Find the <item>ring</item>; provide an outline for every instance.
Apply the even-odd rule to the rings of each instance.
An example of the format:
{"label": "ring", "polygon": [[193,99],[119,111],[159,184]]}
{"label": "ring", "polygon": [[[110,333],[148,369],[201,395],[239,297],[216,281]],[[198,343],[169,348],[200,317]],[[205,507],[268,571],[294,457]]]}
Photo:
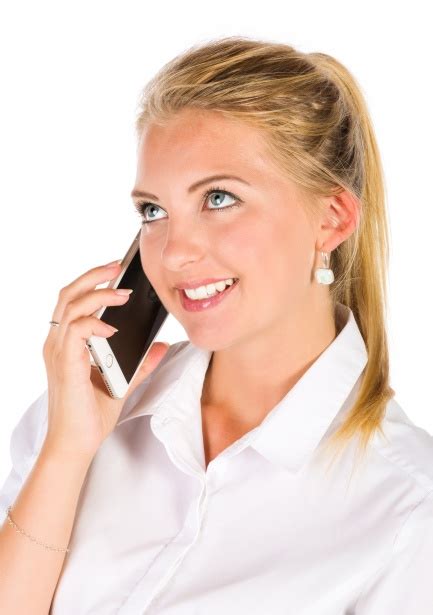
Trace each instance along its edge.
{"label": "ring", "polygon": [[60,323],[56,321],[52,320],[48,322],[50,323],[49,324],[52,326],[58,326],[56,327],[60,326]]}

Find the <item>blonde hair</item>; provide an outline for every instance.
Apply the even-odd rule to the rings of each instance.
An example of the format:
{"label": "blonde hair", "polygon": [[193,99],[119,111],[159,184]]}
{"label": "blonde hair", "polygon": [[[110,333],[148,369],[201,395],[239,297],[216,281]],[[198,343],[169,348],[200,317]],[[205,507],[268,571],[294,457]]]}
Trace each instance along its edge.
{"label": "blonde hair", "polygon": [[360,88],[353,76],[338,60],[324,53],[305,53],[285,44],[239,36],[215,39],[190,48],[164,65],[142,91],[135,125],[138,139],[147,122],[160,124],[184,108],[217,111],[228,117],[247,122],[264,132],[271,154],[288,176],[313,196],[335,195],[346,189],[358,200],[360,207],[360,222],[355,231],[332,252],[330,267],[334,270],[335,282],[329,287],[333,306],[339,301],[351,308],[367,348],[368,359],[355,401],[345,420],[327,441],[326,448],[334,445],[337,452],[356,435],[364,452],[377,429],[383,434],[381,426],[388,401],[396,394],[389,384],[389,360],[386,325],[387,309],[387,275],[389,256],[389,234],[382,166],[372,123]]}

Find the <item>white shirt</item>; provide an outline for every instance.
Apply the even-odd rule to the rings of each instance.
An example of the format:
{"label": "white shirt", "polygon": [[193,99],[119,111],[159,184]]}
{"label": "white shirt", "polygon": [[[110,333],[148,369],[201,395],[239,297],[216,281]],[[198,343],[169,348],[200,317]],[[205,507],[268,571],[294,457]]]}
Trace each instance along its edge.
{"label": "white shirt", "polygon": [[[89,469],[80,495],[70,546],[52,604],[51,615],[402,615],[431,615],[433,611],[433,437],[412,423],[395,400],[389,401],[383,427],[388,440],[375,436],[366,459],[350,479],[356,446],[350,445],[328,475],[316,458],[317,446],[333,432],[350,406],[367,360],[366,347],[351,310],[339,303],[336,314],[342,330],[293,387],[260,424],[220,453],[205,469],[200,400],[203,383],[211,353],[184,341],[173,344],[156,370],[136,390],[126,402],[115,428],[100,447]],[[0,492],[0,505],[6,509],[14,501],[38,454],[47,427],[47,390],[25,412],[11,435],[12,469]]]}

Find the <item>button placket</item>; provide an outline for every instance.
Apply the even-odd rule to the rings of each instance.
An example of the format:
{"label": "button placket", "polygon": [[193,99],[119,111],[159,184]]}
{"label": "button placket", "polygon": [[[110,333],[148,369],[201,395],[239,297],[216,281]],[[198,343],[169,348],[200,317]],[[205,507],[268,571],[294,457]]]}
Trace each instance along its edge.
{"label": "button placket", "polygon": [[[198,541],[200,536],[207,510],[208,496],[206,481],[202,481],[202,491],[200,492],[199,499],[196,509],[196,515],[194,515],[196,522],[196,532],[191,542],[185,550],[181,553],[176,561],[173,565],[169,575],[168,573],[159,583],[150,601],[142,612],[142,615],[150,614],[153,607],[157,606],[158,601],[174,581],[182,563],[185,558]],[[186,524],[185,524],[183,532],[186,528]]]}

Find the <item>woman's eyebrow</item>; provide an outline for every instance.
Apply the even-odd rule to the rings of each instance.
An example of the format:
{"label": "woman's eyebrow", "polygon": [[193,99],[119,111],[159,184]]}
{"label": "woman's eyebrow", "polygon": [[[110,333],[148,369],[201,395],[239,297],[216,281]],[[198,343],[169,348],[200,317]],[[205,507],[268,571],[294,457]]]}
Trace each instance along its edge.
{"label": "woman's eyebrow", "polygon": [[[251,185],[247,181],[239,177],[232,175],[213,175],[198,181],[192,184],[188,189],[188,194],[193,192],[203,185],[212,181],[216,181],[223,180],[227,179],[234,180],[241,182],[247,185]],[[154,200],[158,200],[158,197],[152,194],[138,189],[134,189],[131,193],[131,197],[140,197],[149,198]]]}

